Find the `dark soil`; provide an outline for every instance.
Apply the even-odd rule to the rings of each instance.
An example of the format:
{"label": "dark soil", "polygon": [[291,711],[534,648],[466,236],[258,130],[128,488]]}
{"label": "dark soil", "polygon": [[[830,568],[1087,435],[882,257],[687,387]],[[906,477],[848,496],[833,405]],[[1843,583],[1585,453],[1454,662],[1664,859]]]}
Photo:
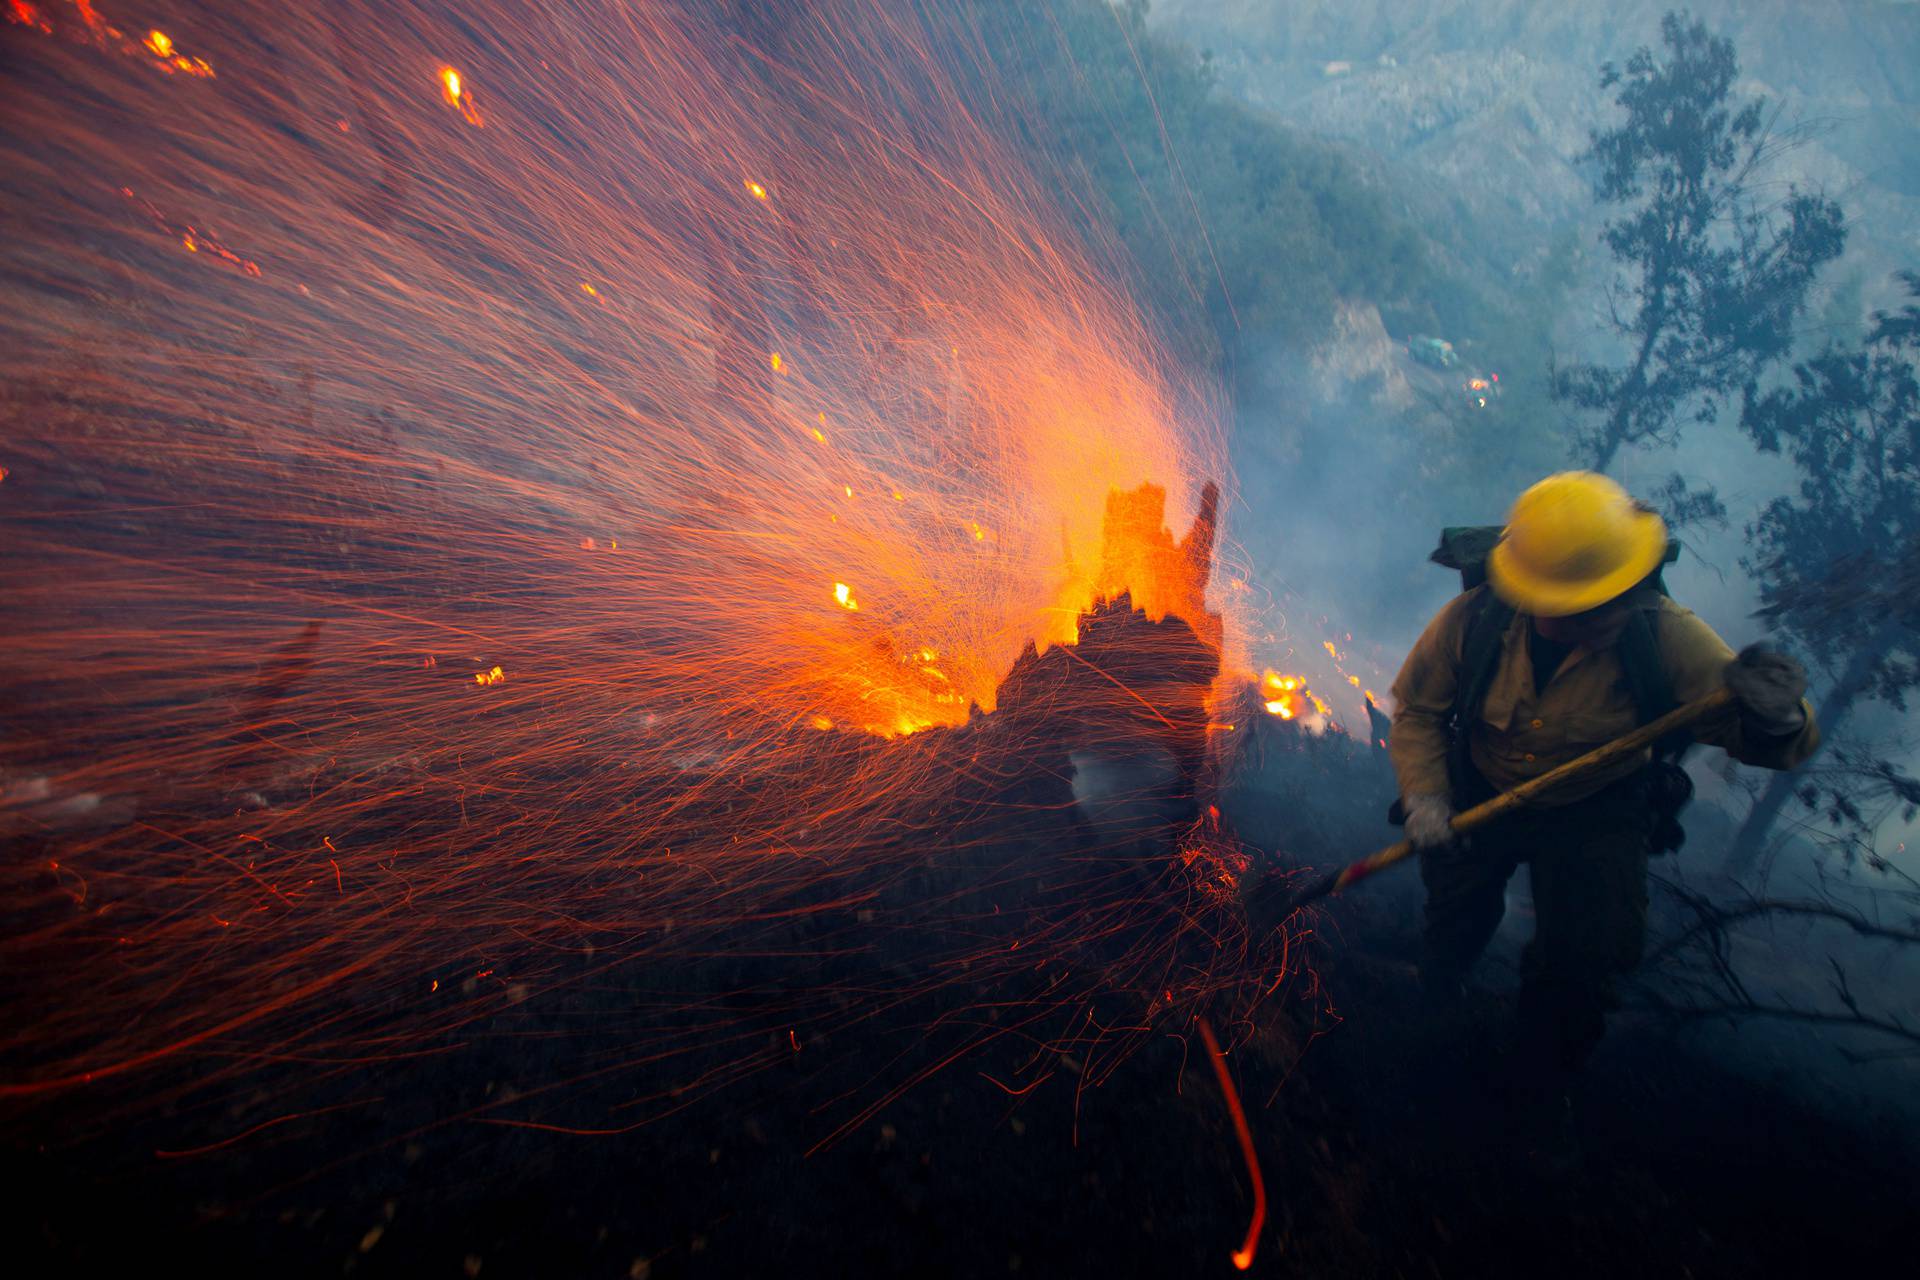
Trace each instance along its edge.
{"label": "dark soil", "polygon": [[[1160,1017],[1109,1060],[1070,1051],[1034,1064],[1042,1027],[1015,1030],[1064,978],[1006,968],[926,979],[948,956],[908,929],[856,950],[825,945],[859,935],[859,916],[823,909],[791,939],[801,958],[729,953],[724,935],[683,968],[600,968],[439,1044],[434,1055],[364,1066],[265,1068],[212,1087],[142,1078],[8,1117],[2,1171],[19,1273],[553,1277],[714,1276],[1226,1275],[1251,1213],[1250,1187],[1226,1108],[1187,1014]],[[1270,1206],[1255,1271],[1312,1276],[1720,1276],[1845,1274],[1901,1256],[1915,1162],[1910,1133],[1841,1124],[1655,1024],[1623,1017],[1575,1093],[1568,1126],[1543,1125],[1506,1065],[1509,976],[1492,960],[1458,1010],[1426,1006],[1412,973],[1413,877],[1383,877],[1321,914],[1294,959],[1307,962],[1251,1026],[1222,1027],[1264,1169]],[[1379,843],[1387,774],[1365,745],[1270,728],[1221,802],[1246,836],[1317,866]],[[1038,902],[1022,928],[1072,913],[1072,882],[1050,877],[1046,855],[1090,845],[1063,772],[1040,769],[995,792],[966,842],[967,873],[1005,902]],[[925,895],[956,871],[929,855],[926,872],[885,886],[900,903]],[[1119,998],[1072,1005],[1119,1026],[1142,1015]],[[1125,851],[1165,861],[1164,834],[1147,831]],[[174,1152],[243,1135],[254,1117],[294,1116],[197,1155]],[[1102,962],[1092,945],[1055,955],[1063,971]]]}

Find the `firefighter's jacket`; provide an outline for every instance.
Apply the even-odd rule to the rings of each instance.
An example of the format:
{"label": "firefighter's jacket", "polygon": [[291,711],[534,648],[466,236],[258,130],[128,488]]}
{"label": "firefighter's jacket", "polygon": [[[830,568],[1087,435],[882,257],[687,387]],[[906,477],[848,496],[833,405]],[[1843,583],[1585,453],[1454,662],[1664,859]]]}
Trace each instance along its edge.
{"label": "firefighter's jacket", "polygon": [[[1470,760],[1493,789],[1506,791],[1633,730],[1642,722],[1617,651],[1574,648],[1537,696],[1528,639],[1532,616],[1516,612],[1504,635],[1498,664],[1484,702],[1470,727]],[[1389,751],[1403,796],[1449,793],[1447,722],[1456,697],[1466,628],[1481,586],[1454,599],[1431,621],[1407,658],[1391,690],[1395,702]],[[1677,704],[1686,704],[1720,688],[1733,651],[1702,619],[1663,595],[1649,592],[1640,606],[1652,611],[1659,655]],[[1745,725],[1734,706],[1697,722],[1691,732],[1697,741],[1717,746],[1744,763],[1778,769],[1791,768],[1813,752],[1820,740],[1811,709],[1803,702],[1807,722],[1797,734],[1770,738]],[[1540,801],[1550,806],[1580,799],[1644,767],[1652,758],[1649,750],[1568,784]]]}

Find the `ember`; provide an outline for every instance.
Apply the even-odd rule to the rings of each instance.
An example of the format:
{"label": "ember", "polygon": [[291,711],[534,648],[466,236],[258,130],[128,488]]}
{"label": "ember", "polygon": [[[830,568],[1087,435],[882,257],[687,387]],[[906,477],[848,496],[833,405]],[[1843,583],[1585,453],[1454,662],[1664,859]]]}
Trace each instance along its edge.
{"label": "ember", "polygon": [[468,123],[479,127],[483,122],[471,99],[464,91],[460,73],[452,66],[442,66],[438,73],[442,88],[442,95],[447,104],[459,110]]}
{"label": "ember", "polygon": [[[1244,663],[1241,619],[1208,600],[1226,467],[1216,404],[1177,367],[1048,190],[998,141],[1009,122],[953,109],[935,35],[878,0],[838,0],[778,34],[777,73],[743,74],[740,39],[701,7],[619,6],[619,41],[595,4],[515,11],[516,40],[539,58],[513,62],[438,5],[231,6],[219,88],[123,72],[123,45],[180,69],[182,34],[125,38],[86,4],[55,22],[16,2],[12,21],[50,32],[10,91],[4,164],[26,199],[4,267],[6,539],[16,590],[0,652],[0,696],[17,730],[0,749],[15,847],[5,890],[35,922],[5,941],[9,964],[60,963],[59,990],[11,991],[0,1097],[34,1097],[199,1062],[222,1074],[252,1063],[439,1051],[598,945],[665,963],[732,927],[860,910],[863,929],[923,920],[926,902],[880,895],[938,848],[965,867],[961,795],[1002,769],[1070,771],[1070,745],[1151,740],[1176,760],[1187,824],[1208,769],[1215,680]],[[969,899],[965,927],[922,926],[930,985],[1071,956],[1075,997],[1056,997],[1063,1046],[1103,1034],[1069,1014],[1207,937],[1178,987],[1151,990],[1160,1023],[1184,1034],[1200,1001],[1260,999],[1259,967],[1229,924],[1236,849],[1218,830],[1195,835],[1149,887],[1131,870],[1014,908]],[[75,84],[115,103],[112,121],[75,106]],[[428,972],[515,975],[441,986]]]}

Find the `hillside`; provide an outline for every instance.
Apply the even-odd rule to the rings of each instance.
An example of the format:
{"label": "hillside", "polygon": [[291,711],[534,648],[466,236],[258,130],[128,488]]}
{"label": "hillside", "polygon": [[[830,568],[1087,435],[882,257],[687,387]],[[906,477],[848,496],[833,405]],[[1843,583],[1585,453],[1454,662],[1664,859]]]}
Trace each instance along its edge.
{"label": "hillside", "polygon": [[[1486,268],[1524,270],[1542,258],[1555,233],[1592,223],[1587,185],[1575,162],[1594,122],[1606,119],[1596,68],[1655,40],[1668,0],[1631,0],[1605,7],[1530,0],[1358,0],[1344,4],[1266,0],[1159,0],[1149,19],[1160,31],[1211,51],[1224,90],[1294,127],[1358,144],[1422,183],[1405,182],[1416,213],[1430,223],[1470,224]],[[1714,31],[1732,37],[1741,59],[1746,93],[1763,95],[1782,108],[1782,125],[1801,125],[1811,135],[1772,172],[1776,182],[1820,187],[1840,199],[1856,222],[1850,251],[1829,280],[1865,284],[1856,310],[1892,301],[1884,291],[1889,273],[1920,258],[1920,50],[1920,4],[1876,0],[1809,5],[1783,0],[1707,0],[1691,7]]]}

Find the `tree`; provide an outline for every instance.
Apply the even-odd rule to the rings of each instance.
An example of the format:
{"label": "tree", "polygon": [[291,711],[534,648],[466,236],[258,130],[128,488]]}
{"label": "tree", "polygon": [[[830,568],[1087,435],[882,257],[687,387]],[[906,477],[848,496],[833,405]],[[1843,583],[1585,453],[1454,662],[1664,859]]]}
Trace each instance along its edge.
{"label": "tree", "polygon": [[[1830,677],[1817,713],[1823,732],[1832,737],[1861,703],[1875,700],[1904,711],[1907,693],[1920,685],[1920,379],[1920,305],[1911,304],[1895,315],[1880,314],[1864,349],[1832,350],[1795,366],[1790,384],[1747,398],[1740,423],[1762,451],[1787,453],[1801,472],[1798,493],[1773,499],[1747,529],[1751,552],[1744,563],[1760,584],[1763,618],[1812,656]],[[1728,856],[1727,870],[1743,873],[1756,863],[1768,832],[1798,788],[1809,808],[1824,809],[1836,824],[1861,811],[1849,789],[1893,786],[1905,775],[1886,759],[1854,752],[1854,765],[1809,784],[1784,774],[1773,777],[1736,835]],[[1902,274],[1910,295],[1920,301],[1920,273]]]}
{"label": "tree", "polygon": [[1777,207],[1761,204],[1756,176],[1781,147],[1763,100],[1732,102],[1738,66],[1731,40],[1711,35],[1703,23],[1669,12],[1662,21],[1662,55],[1642,46],[1623,67],[1604,64],[1599,85],[1613,93],[1626,118],[1612,128],[1593,131],[1588,159],[1596,164],[1595,196],[1602,204],[1622,206],[1600,235],[1621,273],[1609,290],[1609,329],[1632,354],[1622,366],[1579,363],[1554,368],[1554,397],[1599,419],[1581,440],[1582,462],[1604,471],[1623,447],[1674,443],[1686,422],[1713,422],[1723,402],[1787,353],[1817,269],[1840,254],[1846,236],[1841,210],[1832,200],[1794,190]]}
{"label": "tree", "polygon": [[[1853,1062],[1920,1057],[1920,1027],[1903,1016],[1898,983],[1882,983],[1893,991],[1858,992],[1842,952],[1868,962],[1869,983],[1887,971],[1889,958],[1911,955],[1920,944],[1920,883],[1881,858],[1869,863],[1882,879],[1871,887],[1821,876],[1802,897],[1772,898],[1743,894],[1719,901],[1664,875],[1649,878],[1664,900],[1655,915],[1669,924],[1664,937],[1655,935],[1636,985],[1647,1007],[1680,1021],[1767,1019],[1798,1023],[1838,1032],[1863,1033],[1882,1042],[1867,1051],[1841,1045],[1841,1054]],[[1798,925],[1789,946],[1796,957],[1823,949],[1828,983],[1824,999],[1811,996],[1811,984],[1781,981],[1779,972],[1742,973],[1741,957],[1752,957],[1750,947],[1737,945],[1739,934],[1760,930],[1777,933]]]}

